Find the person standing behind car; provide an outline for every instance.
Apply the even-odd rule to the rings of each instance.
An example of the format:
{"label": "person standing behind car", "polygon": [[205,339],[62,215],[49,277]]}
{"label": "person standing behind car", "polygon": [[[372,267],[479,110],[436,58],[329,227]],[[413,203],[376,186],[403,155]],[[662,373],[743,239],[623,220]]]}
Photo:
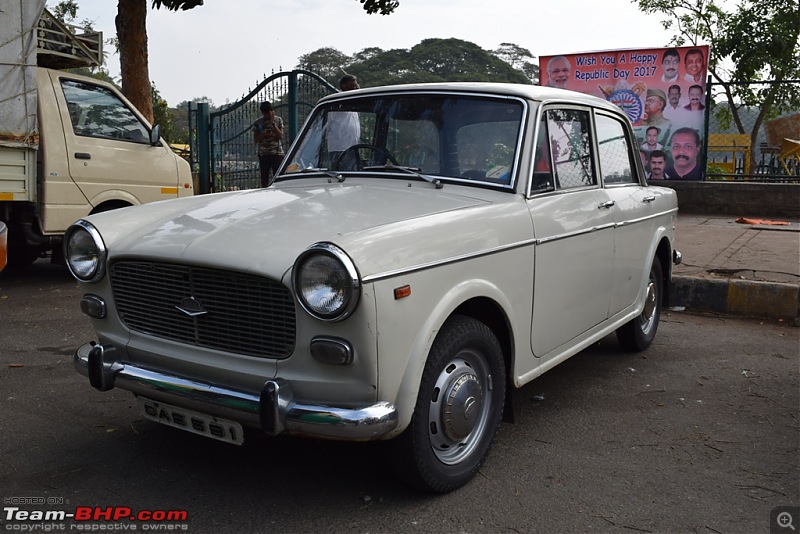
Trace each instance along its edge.
{"label": "person standing behind car", "polygon": [[[358,113],[354,112],[332,112],[328,114],[328,120],[326,130],[328,152],[331,164],[336,162],[341,163],[345,163],[340,161],[342,153],[350,147],[359,143],[360,139],[360,126]],[[348,74],[342,77],[339,81],[339,87],[342,92],[346,91],[355,90],[360,88],[356,77]]]}
{"label": "person standing behind car", "polygon": [[281,117],[276,115],[270,102],[261,102],[260,109],[262,116],[253,125],[254,143],[258,145],[257,152],[260,170],[260,184],[262,188],[270,185],[284,156],[284,152],[281,141],[283,137],[283,123]]}

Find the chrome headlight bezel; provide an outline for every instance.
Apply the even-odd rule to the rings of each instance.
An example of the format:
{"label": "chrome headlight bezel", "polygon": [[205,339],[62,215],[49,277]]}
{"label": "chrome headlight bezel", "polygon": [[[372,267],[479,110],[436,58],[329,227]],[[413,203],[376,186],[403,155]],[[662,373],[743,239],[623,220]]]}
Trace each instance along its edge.
{"label": "chrome headlight bezel", "polygon": [[[303,309],[313,317],[326,322],[339,322],[350,316],[357,307],[360,297],[361,281],[354,263],[345,252],[335,245],[323,242],[314,244],[299,255],[294,264],[292,276],[293,289],[297,299]],[[322,302],[332,301],[339,302],[333,306],[322,306]],[[320,291],[324,293],[313,298],[313,294]],[[316,273],[309,270],[316,269]]]}
{"label": "chrome headlight bezel", "polygon": [[107,254],[107,249],[98,230],[90,223],[81,219],[72,224],[64,234],[64,258],[70,273],[79,281],[92,283],[97,282],[104,277]]}

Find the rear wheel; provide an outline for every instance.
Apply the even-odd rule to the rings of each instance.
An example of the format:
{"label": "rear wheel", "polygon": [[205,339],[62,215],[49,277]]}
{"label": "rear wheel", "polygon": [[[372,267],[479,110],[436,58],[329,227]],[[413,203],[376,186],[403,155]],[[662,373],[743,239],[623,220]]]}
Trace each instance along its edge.
{"label": "rear wheel", "polygon": [[502,351],[496,337],[486,325],[474,319],[462,316],[454,316],[446,322],[435,341],[425,367],[411,424],[399,437],[389,443],[392,465],[400,478],[419,489],[442,493],[454,490],[468,482],[475,474],[487,458],[500,424],[505,396],[506,378]]}
{"label": "rear wheel", "polygon": [[655,257],[646,283],[644,308],[641,314],[618,329],[616,333],[619,342],[627,351],[642,351],[649,347],[655,337],[660,319],[663,285],[662,270],[659,258]]}

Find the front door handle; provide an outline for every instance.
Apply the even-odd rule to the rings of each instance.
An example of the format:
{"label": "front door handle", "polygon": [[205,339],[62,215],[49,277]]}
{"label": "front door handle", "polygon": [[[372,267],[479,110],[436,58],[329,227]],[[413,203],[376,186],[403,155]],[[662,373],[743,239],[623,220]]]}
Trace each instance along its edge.
{"label": "front door handle", "polygon": [[642,202],[649,203],[655,201],[656,197],[655,195],[650,195],[652,196],[647,196],[642,199],[644,201]]}
{"label": "front door handle", "polygon": [[77,159],[87,159],[85,160],[91,159],[91,153],[77,152],[73,156]]}
{"label": "front door handle", "polygon": [[610,200],[600,204],[598,207],[600,209],[608,209],[614,206],[616,201]]}

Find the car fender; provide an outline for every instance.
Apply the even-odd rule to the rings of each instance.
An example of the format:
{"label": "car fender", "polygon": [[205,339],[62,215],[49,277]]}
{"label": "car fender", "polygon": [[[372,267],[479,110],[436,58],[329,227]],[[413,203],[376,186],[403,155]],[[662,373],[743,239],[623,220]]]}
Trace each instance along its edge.
{"label": "car fender", "polygon": [[[470,300],[478,298],[491,300],[504,315],[503,319],[512,334],[517,330],[508,318],[514,317],[514,304],[508,297],[505,290],[493,282],[482,278],[461,279],[460,281],[447,287],[420,322],[406,328],[393,328],[389,331],[379,334],[379,398],[392,402],[396,405],[399,416],[399,424],[397,430],[390,437],[399,434],[410,422],[417,399],[419,388],[427,358],[439,332],[447,319],[458,312],[459,307]],[[375,294],[387,293],[382,288],[378,288]],[[378,307],[388,305],[378,299]],[[427,306],[421,305],[417,311],[422,312]],[[505,355],[512,360],[514,355]],[[407,342],[399,343],[404,337]],[[399,354],[398,350],[408,350]],[[513,360],[509,367],[513,369]]]}
{"label": "car fender", "polygon": [[[651,266],[654,259],[658,254],[658,250],[664,240],[668,243],[669,248],[667,258],[671,259],[673,247],[673,244],[670,239],[672,231],[662,224],[657,226],[654,230],[653,235],[645,262],[642,266],[642,281],[648,280]],[[645,302],[646,284],[642,283],[635,306],[635,312],[634,316],[640,314],[644,308]],[[671,261],[664,262],[664,258],[662,256],[662,270],[667,282],[671,280],[672,266]],[[665,285],[665,294],[669,291]],[[674,213],[672,219],[674,221],[675,215]]]}

